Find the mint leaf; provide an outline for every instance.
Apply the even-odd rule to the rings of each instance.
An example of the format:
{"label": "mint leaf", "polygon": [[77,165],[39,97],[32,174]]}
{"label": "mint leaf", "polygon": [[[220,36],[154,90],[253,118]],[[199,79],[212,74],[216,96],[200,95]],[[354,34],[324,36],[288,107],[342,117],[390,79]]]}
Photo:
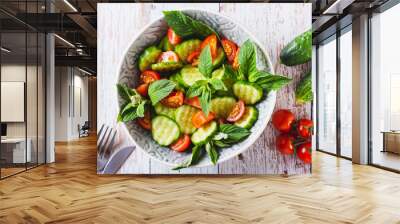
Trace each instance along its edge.
{"label": "mint leaf", "polygon": [[157,104],[158,102],[170,94],[174,89],[176,85],[174,82],[166,79],[160,79],[162,80],[158,80],[151,83],[148,90],[148,94],[153,105]]}
{"label": "mint leaf", "polygon": [[201,52],[200,56],[199,57],[199,66],[198,66],[200,73],[201,73],[206,77],[211,77],[212,69],[213,71],[212,58],[210,48],[210,47],[208,44]]}
{"label": "mint leaf", "polygon": [[117,89],[119,94],[121,98],[127,101],[129,101],[131,96],[134,95],[134,90],[130,88],[125,85],[119,84],[117,84]]}
{"label": "mint leaf", "polygon": [[207,85],[207,88],[204,88],[201,95],[199,96],[200,104],[200,105],[205,116],[208,116],[208,114],[210,110],[211,104],[211,100],[212,94],[210,89]]}
{"label": "mint leaf", "polygon": [[211,161],[214,165],[216,165],[218,160],[219,156],[218,152],[214,146],[211,142],[207,142],[209,143],[206,143],[205,148],[208,155]]}
{"label": "mint leaf", "polygon": [[209,83],[210,83],[214,90],[227,90],[227,89],[223,81],[219,79],[210,79]]}
{"label": "mint leaf", "polygon": [[202,151],[203,145],[195,145],[192,149],[192,154],[190,159],[180,165],[176,166],[178,167],[173,168],[173,170],[178,170],[184,168],[186,168],[197,163],[198,163],[201,158],[203,154],[203,149]]}
{"label": "mint leaf", "polygon": [[142,101],[137,107],[136,109],[136,113],[138,117],[144,117],[144,114],[146,101]]}
{"label": "mint leaf", "polygon": [[235,125],[229,124],[223,124],[218,128],[220,128],[220,132],[215,135],[213,139],[214,144],[217,146],[222,148],[231,146],[233,144],[239,142],[243,140],[249,136],[251,132],[248,129],[240,127]]}
{"label": "mint leaf", "polygon": [[190,98],[201,95],[203,91],[203,89],[207,87],[208,81],[206,80],[197,80],[193,85],[189,87],[188,92],[187,90],[186,95],[189,99]]}
{"label": "mint leaf", "polygon": [[238,57],[239,67],[239,72],[244,76],[248,76],[252,73],[257,72],[256,61],[256,52],[255,45],[249,40],[248,40],[244,42],[244,43],[240,48]]}
{"label": "mint leaf", "polygon": [[249,81],[255,83],[259,84],[263,89],[267,91],[276,90],[280,89],[280,88],[289,83],[292,79],[285,77],[286,76],[273,75],[267,72],[263,71],[256,71],[258,72],[251,73],[248,78]]}
{"label": "mint leaf", "polygon": [[174,11],[163,11],[164,16],[167,23],[174,31],[176,33],[180,36],[184,38],[196,36],[199,36],[200,38],[204,38],[212,34],[216,34],[218,36],[217,32],[212,28],[206,24],[200,21],[194,19],[189,16],[188,16],[183,13],[182,12],[173,10]]}

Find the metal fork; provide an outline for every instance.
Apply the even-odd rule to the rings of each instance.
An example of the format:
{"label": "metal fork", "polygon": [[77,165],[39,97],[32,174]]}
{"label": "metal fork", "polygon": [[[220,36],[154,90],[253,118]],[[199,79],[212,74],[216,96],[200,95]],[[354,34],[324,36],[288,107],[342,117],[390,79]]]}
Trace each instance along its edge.
{"label": "metal fork", "polygon": [[116,131],[114,129],[103,124],[100,129],[97,136],[98,136],[97,145],[97,171],[100,172],[103,170],[107,162],[109,157],[112,153],[112,151],[114,144],[116,135]]}

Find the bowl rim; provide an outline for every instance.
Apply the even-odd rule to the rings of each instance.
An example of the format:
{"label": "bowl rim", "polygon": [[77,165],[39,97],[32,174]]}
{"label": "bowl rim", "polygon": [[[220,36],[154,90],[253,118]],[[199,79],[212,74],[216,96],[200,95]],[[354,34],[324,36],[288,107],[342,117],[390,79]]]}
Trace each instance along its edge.
{"label": "bowl rim", "polygon": [[[198,11],[210,14],[224,18],[235,23],[235,25],[239,26],[258,47],[267,59],[268,68],[272,74],[275,74],[273,66],[269,55],[265,50],[262,45],[254,35],[241,24],[237,22],[230,17],[212,10],[202,9],[188,7],[184,7],[180,9],[172,9],[174,10],[178,10],[183,12],[188,11]],[[221,163],[231,159],[236,156],[244,152],[258,140],[265,130],[271,118],[272,112],[275,107],[276,103],[276,91],[274,90],[269,92],[267,98],[272,97],[273,107],[270,111],[269,120],[262,127],[263,131],[257,134],[255,140],[244,144],[242,148],[231,155],[217,161],[215,165],[210,162],[203,164],[196,164],[187,168],[201,168],[219,165]],[[122,67],[125,61],[126,56],[130,50],[136,39],[146,30],[150,27],[156,22],[164,18],[164,15],[162,15],[152,20],[145,26],[134,36],[125,50],[123,56],[120,61],[118,69],[118,74],[116,82],[119,83],[119,79],[121,74]],[[127,135],[130,139],[135,145],[135,147],[139,149],[146,154],[150,158],[169,166],[176,166],[180,164],[177,164],[165,161],[153,156],[145,150],[133,139],[127,126],[124,122],[122,126],[128,135]],[[119,101],[117,92],[116,97],[117,103]],[[119,108],[119,102],[118,105]]]}

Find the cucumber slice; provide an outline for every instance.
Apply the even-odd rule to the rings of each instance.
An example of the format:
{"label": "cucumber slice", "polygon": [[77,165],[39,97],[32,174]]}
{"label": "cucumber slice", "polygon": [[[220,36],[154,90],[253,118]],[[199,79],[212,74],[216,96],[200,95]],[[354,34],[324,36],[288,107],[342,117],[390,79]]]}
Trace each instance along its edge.
{"label": "cucumber slice", "polygon": [[178,55],[181,60],[185,62],[187,62],[187,60],[186,60],[190,53],[192,53],[192,52],[200,49],[201,41],[202,40],[196,39],[191,39],[186,41],[185,41],[175,46],[175,51]]}
{"label": "cucumber slice", "polygon": [[154,64],[151,65],[152,70],[160,72],[165,72],[174,71],[178,69],[182,68],[183,64],[180,62],[174,62],[170,61],[172,62],[161,62]]}
{"label": "cucumber slice", "polygon": [[211,122],[205,125],[200,128],[195,132],[193,134],[191,137],[191,140],[193,144],[197,145],[206,143],[209,139],[213,137],[213,136],[217,131],[217,123],[214,121]]}
{"label": "cucumber slice", "polygon": [[236,99],[232,97],[218,97],[211,100],[211,107],[210,111],[211,111],[216,114],[217,118],[226,118],[230,115],[229,114],[233,108],[236,103]]}
{"label": "cucumber slice", "polygon": [[263,91],[261,87],[257,84],[244,81],[239,81],[233,84],[233,92],[235,96],[242,100],[247,104],[254,104],[258,102],[262,99],[263,95]]}
{"label": "cucumber slice", "polygon": [[160,49],[159,49],[155,46],[151,46],[147,48],[146,48],[142,54],[140,55],[138,65],[139,63],[139,70],[142,71],[143,71],[150,68],[151,65],[156,62],[160,54],[162,53]]}
{"label": "cucumber slice", "polygon": [[225,59],[225,55],[224,51],[222,47],[219,47],[217,50],[217,55],[215,59],[214,59],[212,64],[214,69],[220,66],[224,60]]}
{"label": "cucumber slice", "polygon": [[186,66],[181,69],[181,75],[183,83],[182,83],[185,87],[189,87],[191,86],[197,81],[206,79],[200,72],[197,67],[187,66]]}
{"label": "cucumber slice", "polygon": [[213,70],[212,77],[214,79],[218,79],[224,82],[224,83],[227,88],[227,90],[218,90],[215,95],[220,96],[233,96],[232,89],[233,83],[234,85],[235,80],[225,73],[225,69],[226,68],[222,67],[218,69],[214,71]]}
{"label": "cucumber slice", "polygon": [[179,128],[177,124],[171,119],[163,115],[159,115],[152,119],[152,134],[153,138],[156,142],[162,146],[168,146],[179,138],[180,134]]}
{"label": "cucumber slice", "polygon": [[161,104],[162,103],[158,103],[154,106],[155,112],[159,115],[164,115],[174,120],[175,120],[175,113],[176,109],[174,108],[167,107]]}
{"label": "cucumber slice", "polygon": [[176,121],[178,124],[182,133],[189,134],[191,134],[196,131],[196,127],[193,126],[192,119],[193,115],[199,110],[189,105],[184,105],[176,109],[175,115]]}
{"label": "cucumber slice", "polygon": [[158,46],[158,48],[163,50],[164,51],[173,51],[174,49],[174,45],[171,44],[168,40],[167,36],[165,36],[160,42]]}
{"label": "cucumber slice", "polygon": [[176,85],[175,89],[181,91],[185,93],[186,92],[185,87],[183,84],[182,78],[180,72],[178,72],[174,74],[169,77],[169,80],[173,81]]}
{"label": "cucumber slice", "polygon": [[245,109],[245,111],[242,117],[237,121],[234,124],[240,127],[247,128],[245,129],[250,129],[258,119],[258,110],[254,107],[250,106],[246,106]]}

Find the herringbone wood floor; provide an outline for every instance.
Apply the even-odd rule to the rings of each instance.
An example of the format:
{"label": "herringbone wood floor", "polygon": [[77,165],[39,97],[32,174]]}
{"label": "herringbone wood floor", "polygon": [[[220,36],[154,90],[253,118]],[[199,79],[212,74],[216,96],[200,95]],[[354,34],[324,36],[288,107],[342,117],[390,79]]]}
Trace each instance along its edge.
{"label": "herringbone wood floor", "polygon": [[0,181],[0,223],[172,223],[380,223],[400,223],[400,175],[381,170],[373,167],[353,165],[348,161],[320,153],[314,153],[313,176],[284,177],[276,176],[216,176],[200,177],[196,176],[184,177],[180,176],[170,177],[110,176],[102,177],[96,175],[95,166],[96,153],[95,138],[91,137],[81,141],[57,145],[57,160],[55,164],[40,167],[7,179]]}

